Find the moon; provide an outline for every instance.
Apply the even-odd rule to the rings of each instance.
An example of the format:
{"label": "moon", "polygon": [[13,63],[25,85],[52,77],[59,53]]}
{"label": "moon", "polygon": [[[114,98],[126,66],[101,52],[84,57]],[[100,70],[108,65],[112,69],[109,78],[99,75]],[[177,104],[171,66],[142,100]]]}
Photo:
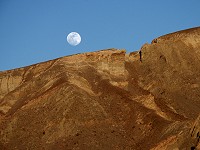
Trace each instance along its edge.
{"label": "moon", "polygon": [[73,32],[69,33],[67,37],[67,41],[70,45],[74,46],[78,46],[76,45],[80,44],[81,40],[81,36],[76,32]]}

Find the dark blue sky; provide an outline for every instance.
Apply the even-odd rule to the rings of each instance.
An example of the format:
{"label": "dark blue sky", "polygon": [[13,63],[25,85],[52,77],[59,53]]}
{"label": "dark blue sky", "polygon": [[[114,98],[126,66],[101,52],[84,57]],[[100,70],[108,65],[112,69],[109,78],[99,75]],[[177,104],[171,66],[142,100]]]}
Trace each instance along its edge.
{"label": "dark blue sky", "polygon": [[[200,0],[116,0],[0,0],[0,70],[6,70],[29,65],[68,55],[110,48],[124,48],[129,52],[138,50],[146,42],[150,43],[152,39],[168,33],[184,29],[200,26]],[[76,31],[81,35],[82,39],[81,43],[77,46],[71,46],[66,41],[66,37],[71,31]]]}

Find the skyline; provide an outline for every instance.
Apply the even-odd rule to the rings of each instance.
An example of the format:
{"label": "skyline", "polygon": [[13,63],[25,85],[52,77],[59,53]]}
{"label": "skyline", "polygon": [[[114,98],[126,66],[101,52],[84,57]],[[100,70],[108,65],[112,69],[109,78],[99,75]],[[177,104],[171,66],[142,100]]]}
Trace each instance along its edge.
{"label": "skyline", "polygon": [[[12,0],[0,0],[0,49],[1,53],[0,58],[0,71],[14,69],[50,60],[69,55],[94,51],[111,48],[124,49],[128,52],[137,51],[146,43],[150,43],[154,38],[177,31],[200,26],[200,21],[199,17],[200,11],[200,1],[196,0],[188,1],[174,0],[164,1],[164,2],[157,0],[152,1],[140,0],[127,0],[123,1],[119,0],[114,1],[71,0],[62,0],[58,1],[54,0],[45,0],[41,1],[37,0],[20,0],[16,1]],[[72,46],[67,43],[67,35],[71,32],[78,32],[81,37],[81,43],[76,46]]]}

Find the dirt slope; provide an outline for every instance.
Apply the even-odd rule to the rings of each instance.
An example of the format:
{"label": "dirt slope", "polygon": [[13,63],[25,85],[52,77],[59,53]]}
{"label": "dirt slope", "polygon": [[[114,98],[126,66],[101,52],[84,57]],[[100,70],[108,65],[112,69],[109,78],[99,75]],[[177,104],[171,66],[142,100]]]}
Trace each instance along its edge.
{"label": "dirt slope", "polygon": [[68,56],[22,68],[1,72],[0,73],[0,149],[76,149],[126,149],[141,150],[150,149],[154,150],[167,149],[191,149],[191,147],[199,148],[200,128],[199,116],[200,110],[200,28],[194,28],[165,35],[153,40],[151,44],[146,44],[142,46],[141,50],[142,62],[138,52],[133,52],[127,55],[125,50],[110,49],[94,52]]}

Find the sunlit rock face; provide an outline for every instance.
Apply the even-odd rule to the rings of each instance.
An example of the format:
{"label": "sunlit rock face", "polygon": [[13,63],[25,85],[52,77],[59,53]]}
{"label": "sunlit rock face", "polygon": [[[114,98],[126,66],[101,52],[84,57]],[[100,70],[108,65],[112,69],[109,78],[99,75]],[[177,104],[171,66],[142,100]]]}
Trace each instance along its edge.
{"label": "sunlit rock face", "polygon": [[139,52],[133,52],[127,55],[125,50],[111,49],[68,56],[22,68],[1,72],[0,73],[0,149],[64,149],[130,149],[137,150],[184,149],[199,148],[200,128],[199,118],[200,110],[200,28],[192,28],[194,29],[185,30],[162,36],[153,40],[151,44],[144,44],[141,49],[141,61]]}

